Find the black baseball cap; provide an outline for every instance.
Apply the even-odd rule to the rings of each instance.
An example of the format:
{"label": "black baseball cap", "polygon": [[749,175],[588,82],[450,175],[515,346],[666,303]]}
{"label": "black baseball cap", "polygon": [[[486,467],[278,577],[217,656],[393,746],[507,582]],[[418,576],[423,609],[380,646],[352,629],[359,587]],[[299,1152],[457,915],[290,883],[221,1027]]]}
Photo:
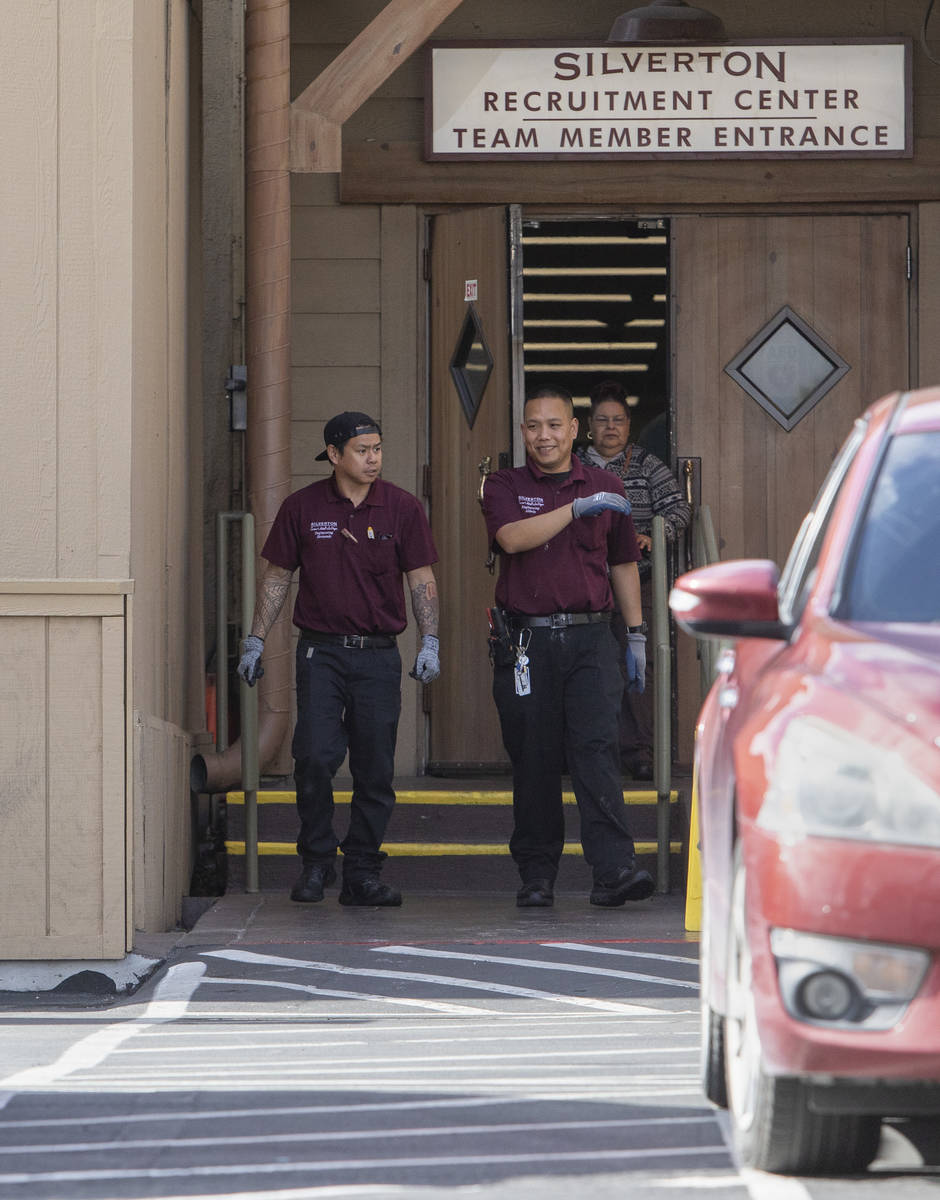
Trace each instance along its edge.
{"label": "black baseball cap", "polygon": [[[361,412],[343,412],[331,418],[326,424],[324,430],[324,440],[327,447],[334,446],[338,449],[342,449],[346,442],[352,438],[376,432],[381,437],[382,433],[380,424],[370,416]],[[316,461],[328,460],[328,452],[325,450],[316,456]]]}

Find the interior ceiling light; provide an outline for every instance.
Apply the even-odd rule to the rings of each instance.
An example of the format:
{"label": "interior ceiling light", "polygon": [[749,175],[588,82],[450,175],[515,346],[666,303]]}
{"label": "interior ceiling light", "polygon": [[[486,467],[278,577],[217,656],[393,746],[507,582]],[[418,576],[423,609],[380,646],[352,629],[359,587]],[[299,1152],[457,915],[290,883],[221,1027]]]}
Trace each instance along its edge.
{"label": "interior ceiling light", "polygon": [[590,245],[665,245],[667,240],[664,236],[634,237],[571,237],[567,238],[545,237],[533,237],[524,235],[522,240],[525,245],[579,246]]}
{"label": "interior ceiling light", "polygon": [[627,372],[648,372],[650,368],[648,364],[630,363],[631,364],[598,362],[590,363],[558,363],[524,364],[524,372],[584,372],[612,374]]}
{"label": "interior ceiling light", "polygon": [[567,342],[545,342],[525,341],[525,350],[538,351],[602,350],[606,351],[617,350],[637,350],[642,351],[657,350],[657,342],[595,342],[589,341]]}
{"label": "interior ceiling light", "polygon": [[667,274],[666,267],[527,267],[523,266],[523,276],[654,276],[661,277]]}
{"label": "interior ceiling light", "polygon": [[[554,302],[565,301],[580,302],[589,301],[598,303],[621,302],[631,302],[633,298],[632,294],[613,294],[561,293],[540,293],[524,292],[523,296],[524,302]],[[653,297],[655,299],[664,297]]]}
{"label": "interior ceiling light", "polygon": [[726,41],[727,36],[721,19],[708,11],[688,5],[684,0],[653,0],[649,4],[626,11],[615,20],[608,37],[609,43],[636,43],[657,44],[669,42],[681,42],[707,44]]}

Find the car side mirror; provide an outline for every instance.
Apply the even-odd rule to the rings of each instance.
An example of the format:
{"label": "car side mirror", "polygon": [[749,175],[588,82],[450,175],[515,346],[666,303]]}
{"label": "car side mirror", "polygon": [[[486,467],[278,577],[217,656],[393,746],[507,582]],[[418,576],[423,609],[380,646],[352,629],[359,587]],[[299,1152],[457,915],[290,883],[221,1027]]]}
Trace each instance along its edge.
{"label": "car side mirror", "polygon": [[688,572],[677,579],[670,593],[669,606],[680,628],[695,637],[788,639],[791,631],[780,619],[777,590],[780,572],[776,564],[769,560],[735,560],[717,563]]}

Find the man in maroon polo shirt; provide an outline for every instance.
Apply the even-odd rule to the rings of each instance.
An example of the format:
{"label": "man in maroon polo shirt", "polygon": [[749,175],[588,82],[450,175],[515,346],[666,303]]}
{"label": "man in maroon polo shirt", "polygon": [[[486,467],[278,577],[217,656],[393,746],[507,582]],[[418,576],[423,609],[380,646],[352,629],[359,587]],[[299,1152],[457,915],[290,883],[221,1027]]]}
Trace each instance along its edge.
{"label": "man in maroon polo shirt", "polygon": [[636,865],[634,843],[628,828],[619,763],[618,721],[623,685],[610,619],[616,601],[629,631],[626,655],[628,686],[643,689],[645,653],[637,563],[640,553],[622,484],[608,473],[583,463],[571,454],[578,427],[570,394],[558,387],[543,387],[526,401],[522,431],[527,453],[526,466],[500,471],[486,478],[482,506],[489,535],[501,552],[495,601],[507,624],[507,636],[495,645],[493,690],[505,746],[513,766],[514,828],[509,847],[523,883],[516,897],[519,907],[552,905],[554,883],[565,841],[561,778],[566,762],[580,812],[582,847],[593,876],[592,905],[611,907],[650,896],[654,888],[650,874]]}
{"label": "man in maroon polo shirt", "polygon": [[[323,900],[325,886],[335,881],[337,847],[343,850],[342,905],[401,905],[401,893],[378,879],[385,853],[380,849],[395,800],[393,787],[394,755],[401,704],[401,663],[395,637],[407,626],[402,577],[411,592],[412,611],[423,641],[411,675],[427,684],[439,675],[438,600],[432,565],[438,558],[425,514],[417,498],[380,478],[382,459],[381,426],[361,412],[343,412],[325,424],[325,449],[316,459],[331,461],[333,474],[292,494],[281,505],[261,553],[264,560],[251,634],[245,641],[237,672],[252,686],[260,674],[264,640],[287,597],[294,570],[301,572],[292,622],[300,629],[296,655],[297,720],[292,745],[300,829],[297,847],[303,866],[290,898],[305,903]],[[353,784],[349,831],[341,843],[333,832],[333,778],[348,751]]]}

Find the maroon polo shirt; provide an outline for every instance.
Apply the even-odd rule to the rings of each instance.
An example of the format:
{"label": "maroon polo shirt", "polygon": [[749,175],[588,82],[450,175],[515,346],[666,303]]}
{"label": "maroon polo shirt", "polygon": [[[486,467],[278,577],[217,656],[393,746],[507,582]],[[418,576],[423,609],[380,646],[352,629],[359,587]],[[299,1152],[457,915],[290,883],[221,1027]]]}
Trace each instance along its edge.
{"label": "maroon polo shirt", "polygon": [[406,572],[436,563],[437,555],[425,513],[415,496],[379,478],[372,484],[365,500],[357,507],[338,492],[332,476],[294,492],[281,505],[261,553],[265,560],[288,571],[301,570],[292,623],[300,628],[331,633],[398,634],[407,623],[402,575]]}
{"label": "maroon polo shirt", "polygon": [[[499,552],[500,570],[495,592],[497,604],[509,610],[530,615],[545,615],[557,612],[611,611],[615,605],[607,566],[640,560],[632,518],[606,509],[599,516],[576,519],[552,539],[532,550],[515,553]],[[573,457],[571,472],[564,481],[543,472],[529,457],[524,467],[502,470],[486,478],[483,511],[491,541],[502,526],[565,506],[576,498],[602,491],[624,493],[620,480]]]}

